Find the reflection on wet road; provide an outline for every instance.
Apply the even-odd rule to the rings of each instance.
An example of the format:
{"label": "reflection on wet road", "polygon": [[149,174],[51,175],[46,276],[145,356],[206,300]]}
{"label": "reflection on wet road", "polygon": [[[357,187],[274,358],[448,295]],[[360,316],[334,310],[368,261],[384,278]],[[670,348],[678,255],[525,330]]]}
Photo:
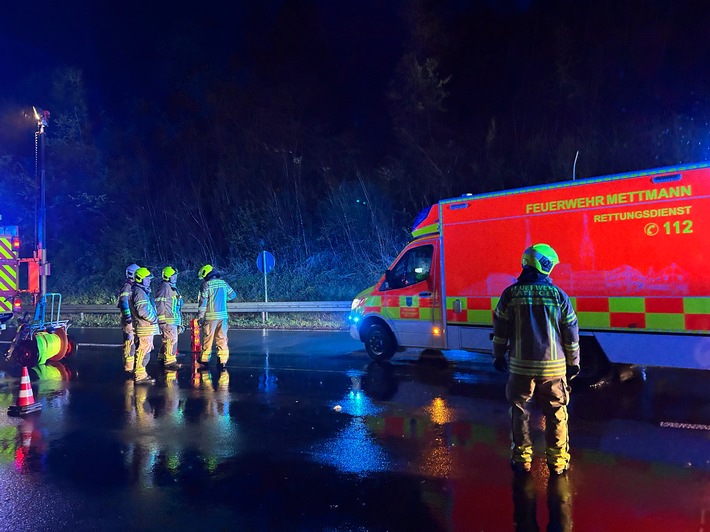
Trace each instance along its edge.
{"label": "reflection on wet road", "polygon": [[[345,333],[319,333],[234,331],[228,370],[199,371],[189,365],[178,372],[164,372],[156,365],[149,366],[157,385],[137,386],[123,378],[119,347],[82,346],[72,362],[30,369],[34,397],[44,405],[40,414],[19,419],[6,416],[7,407],[15,401],[21,371],[15,366],[0,366],[0,530],[137,530],[213,528],[221,530],[534,530],[550,526],[550,530],[703,530],[710,501],[710,377],[700,372],[647,370],[642,377],[594,389],[574,390],[570,410],[572,465],[567,477],[550,480],[544,463],[536,458],[532,475],[515,477],[508,466],[508,416],[504,393],[505,377],[493,372],[488,356],[457,352],[399,353],[390,364],[374,364]],[[534,416],[537,457],[544,452],[542,417]]]}

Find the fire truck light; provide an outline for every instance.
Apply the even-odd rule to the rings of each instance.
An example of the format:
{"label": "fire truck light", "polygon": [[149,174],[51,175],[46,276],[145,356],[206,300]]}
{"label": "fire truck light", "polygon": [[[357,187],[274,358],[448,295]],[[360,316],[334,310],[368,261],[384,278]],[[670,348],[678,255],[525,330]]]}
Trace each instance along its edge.
{"label": "fire truck light", "polygon": [[441,329],[438,327],[433,327],[432,332],[433,335],[436,336],[440,336],[441,332]]}
{"label": "fire truck light", "polygon": [[12,242],[12,248],[16,250],[20,248],[20,242],[19,237],[13,237]]}
{"label": "fire truck light", "polygon": [[20,311],[22,307],[21,300],[19,297],[16,297],[13,302],[13,309],[16,311]]}

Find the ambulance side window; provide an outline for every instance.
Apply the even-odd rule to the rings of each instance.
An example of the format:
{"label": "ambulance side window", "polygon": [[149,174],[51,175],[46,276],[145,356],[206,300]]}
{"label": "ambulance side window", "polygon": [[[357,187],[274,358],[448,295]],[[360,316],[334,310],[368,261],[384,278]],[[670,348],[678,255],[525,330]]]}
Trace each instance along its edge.
{"label": "ambulance side window", "polygon": [[409,250],[401,258],[390,271],[387,272],[386,279],[382,286],[384,290],[401,288],[425,281],[429,278],[433,253],[433,245],[424,245]]}

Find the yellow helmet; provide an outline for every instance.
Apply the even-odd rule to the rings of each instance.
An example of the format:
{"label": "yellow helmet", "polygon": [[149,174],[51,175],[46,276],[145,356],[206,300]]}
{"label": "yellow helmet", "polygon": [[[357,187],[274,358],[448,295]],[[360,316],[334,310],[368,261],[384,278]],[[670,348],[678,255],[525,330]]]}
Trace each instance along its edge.
{"label": "yellow helmet", "polygon": [[213,271],[213,266],[209,264],[205,264],[199,271],[198,274],[198,278],[202,280],[206,278],[209,273]]}
{"label": "yellow helmet", "polygon": [[552,247],[543,243],[539,243],[525,249],[522,258],[522,267],[531,266],[544,275],[549,275],[552,270],[559,262],[558,255]]}
{"label": "yellow helmet", "polygon": [[178,273],[178,271],[171,266],[166,266],[162,271],[162,279],[165,281],[170,281],[170,278]]}
{"label": "yellow helmet", "polygon": [[144,267],[140,267],[134,274],[134,278],[137,283],[142,283],[144,279],[153,277],[151,273],[148,269]]}

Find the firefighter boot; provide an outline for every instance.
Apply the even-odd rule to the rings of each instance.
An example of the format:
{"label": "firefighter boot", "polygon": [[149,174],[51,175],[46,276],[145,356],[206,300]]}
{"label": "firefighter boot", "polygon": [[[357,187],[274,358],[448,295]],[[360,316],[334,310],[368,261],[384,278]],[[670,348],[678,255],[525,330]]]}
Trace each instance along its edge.
{"label": "firefighter boot", "polygon": [[167,372],[173,372],[177,370],[182,369],[183,366],[177,362],[177,358],[175,353],[173,351],[173,343],[168,339],[165,344],[166,348],[163,369]]}
{"label": "firefighter boot", "polygon": [[218,368],[220,371],[226,369],[226,365],[229,358],[229,352],[227,351],[218,351],[217,356],[218,354]]}
{"label": "firefighter boot", "polygon": [[200,355],[198,359],[199,364],[203,366],[207,366],[209,364],[209,360],[212,352],[203,350]]}
{"label": "firefighter boot", "polygon": [[173,351],[173,342],[169,339],[164,339],[163,345],[161,351],[160,357],[163,363],[166,368],[176,363],[176,357]]}

